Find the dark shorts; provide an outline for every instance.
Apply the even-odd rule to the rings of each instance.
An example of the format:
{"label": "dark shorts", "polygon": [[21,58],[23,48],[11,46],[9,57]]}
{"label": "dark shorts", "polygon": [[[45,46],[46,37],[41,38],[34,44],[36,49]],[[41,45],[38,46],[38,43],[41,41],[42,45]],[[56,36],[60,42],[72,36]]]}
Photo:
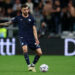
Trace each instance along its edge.
{"label": "dark shorts", "polygon": [[36,45],[35,40],[33,39],[26,39],[23,37],[19,37],[19,39],[21,46],[27,45],[30,49],[35,50],[41,47],[39,46],[41,45]]}

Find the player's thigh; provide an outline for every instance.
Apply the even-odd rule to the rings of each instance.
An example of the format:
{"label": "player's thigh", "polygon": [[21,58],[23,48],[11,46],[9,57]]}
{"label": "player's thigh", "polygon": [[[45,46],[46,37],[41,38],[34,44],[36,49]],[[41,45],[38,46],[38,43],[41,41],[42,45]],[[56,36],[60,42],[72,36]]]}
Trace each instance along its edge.
{"label": "player's thigh", "polygon": [[37,48],[36,51],[36,52],[38,55],[42,55],[42,51],[41,48]]}
{"label": "player's thigh", "polygon": [[24,53],[28,52],[28,48],[27,45],[26,45],[22,46],[22,48]]}

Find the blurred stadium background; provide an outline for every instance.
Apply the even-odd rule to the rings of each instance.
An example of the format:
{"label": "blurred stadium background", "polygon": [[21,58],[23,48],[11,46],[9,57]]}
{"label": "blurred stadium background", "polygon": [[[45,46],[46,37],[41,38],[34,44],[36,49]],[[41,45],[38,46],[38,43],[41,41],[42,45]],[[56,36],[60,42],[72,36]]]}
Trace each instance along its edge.
{"label": "blurred stadium background", "polygon": [[[36,20],[36,27],[38,32],[38,36],[40,41],[40,45],[41,45],[43,51],[43,55],[38,64],[37,63],[37,67],[38,73],[35,75],[40,74],[42,75],[42,73],[38,70],[40,65],[44,63],[49,65],[51,67],[49,71],[49,72],[45,73],[48,75],[56,75],[60,74],[63,75],[74,75],[75,73],[75,62],[74,58],[75,54],[75,0],[0,0],[0,23],[9,21],[10,20],[14,17],[20,15],[21,13],[20,8],[21,10],[21,5],[26,3],[30,8],[30,12],[34,17]],[[26,71],[25,73],[24,71],[26,64],[24,62],[22,50],[19,42],[17,37],[18,33],[18,28],[16,24],[14,25],[9,25],[8,27],[4,26],[0,26],[0,75],[18,75],[23,74],[34,75],[34,73],[29,73]],[[31,54],[31,57],[29,58],[33,59],[33,56],[34,52],[30,50],[29,49],[29,54]],[[72,57],[65,57],[67,56],[74,56]],[[13,55],[15,56],[10,56],[9,58],[9,55]],[[20,66],[21,65],[23,66]]]}

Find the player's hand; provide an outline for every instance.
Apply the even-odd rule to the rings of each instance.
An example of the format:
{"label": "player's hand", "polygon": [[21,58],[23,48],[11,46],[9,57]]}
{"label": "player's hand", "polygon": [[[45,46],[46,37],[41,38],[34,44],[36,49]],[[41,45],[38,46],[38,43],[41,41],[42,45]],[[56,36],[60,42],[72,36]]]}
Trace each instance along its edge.
{"label": "player's hand", "polygon": [[35,44],[39,45],[38,44],[40,43],[39,40],[34,40],[37,42]]}

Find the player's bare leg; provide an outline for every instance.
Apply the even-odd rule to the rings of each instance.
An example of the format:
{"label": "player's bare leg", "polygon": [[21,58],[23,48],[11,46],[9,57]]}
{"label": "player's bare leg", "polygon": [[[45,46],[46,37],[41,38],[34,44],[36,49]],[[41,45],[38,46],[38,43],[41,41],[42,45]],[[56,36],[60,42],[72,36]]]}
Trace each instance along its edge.
{"label": "player's bare leg", "polygon": [[31,67],[28,54],[28,50],[27,45],[25,45],[21,48],[23,49],[24,57],[28,66],[28,71],[32,71],[32,67]]}
{"label": "player's bare leg", "polygon": [[41,55],[42,55],[42,51],[41,48],[39,48],[36,50],[36,54],[37,54],[34,59],[33,63],[31,65],[33,73],[34,72],[36,72],[35,65],[38,61]]}

